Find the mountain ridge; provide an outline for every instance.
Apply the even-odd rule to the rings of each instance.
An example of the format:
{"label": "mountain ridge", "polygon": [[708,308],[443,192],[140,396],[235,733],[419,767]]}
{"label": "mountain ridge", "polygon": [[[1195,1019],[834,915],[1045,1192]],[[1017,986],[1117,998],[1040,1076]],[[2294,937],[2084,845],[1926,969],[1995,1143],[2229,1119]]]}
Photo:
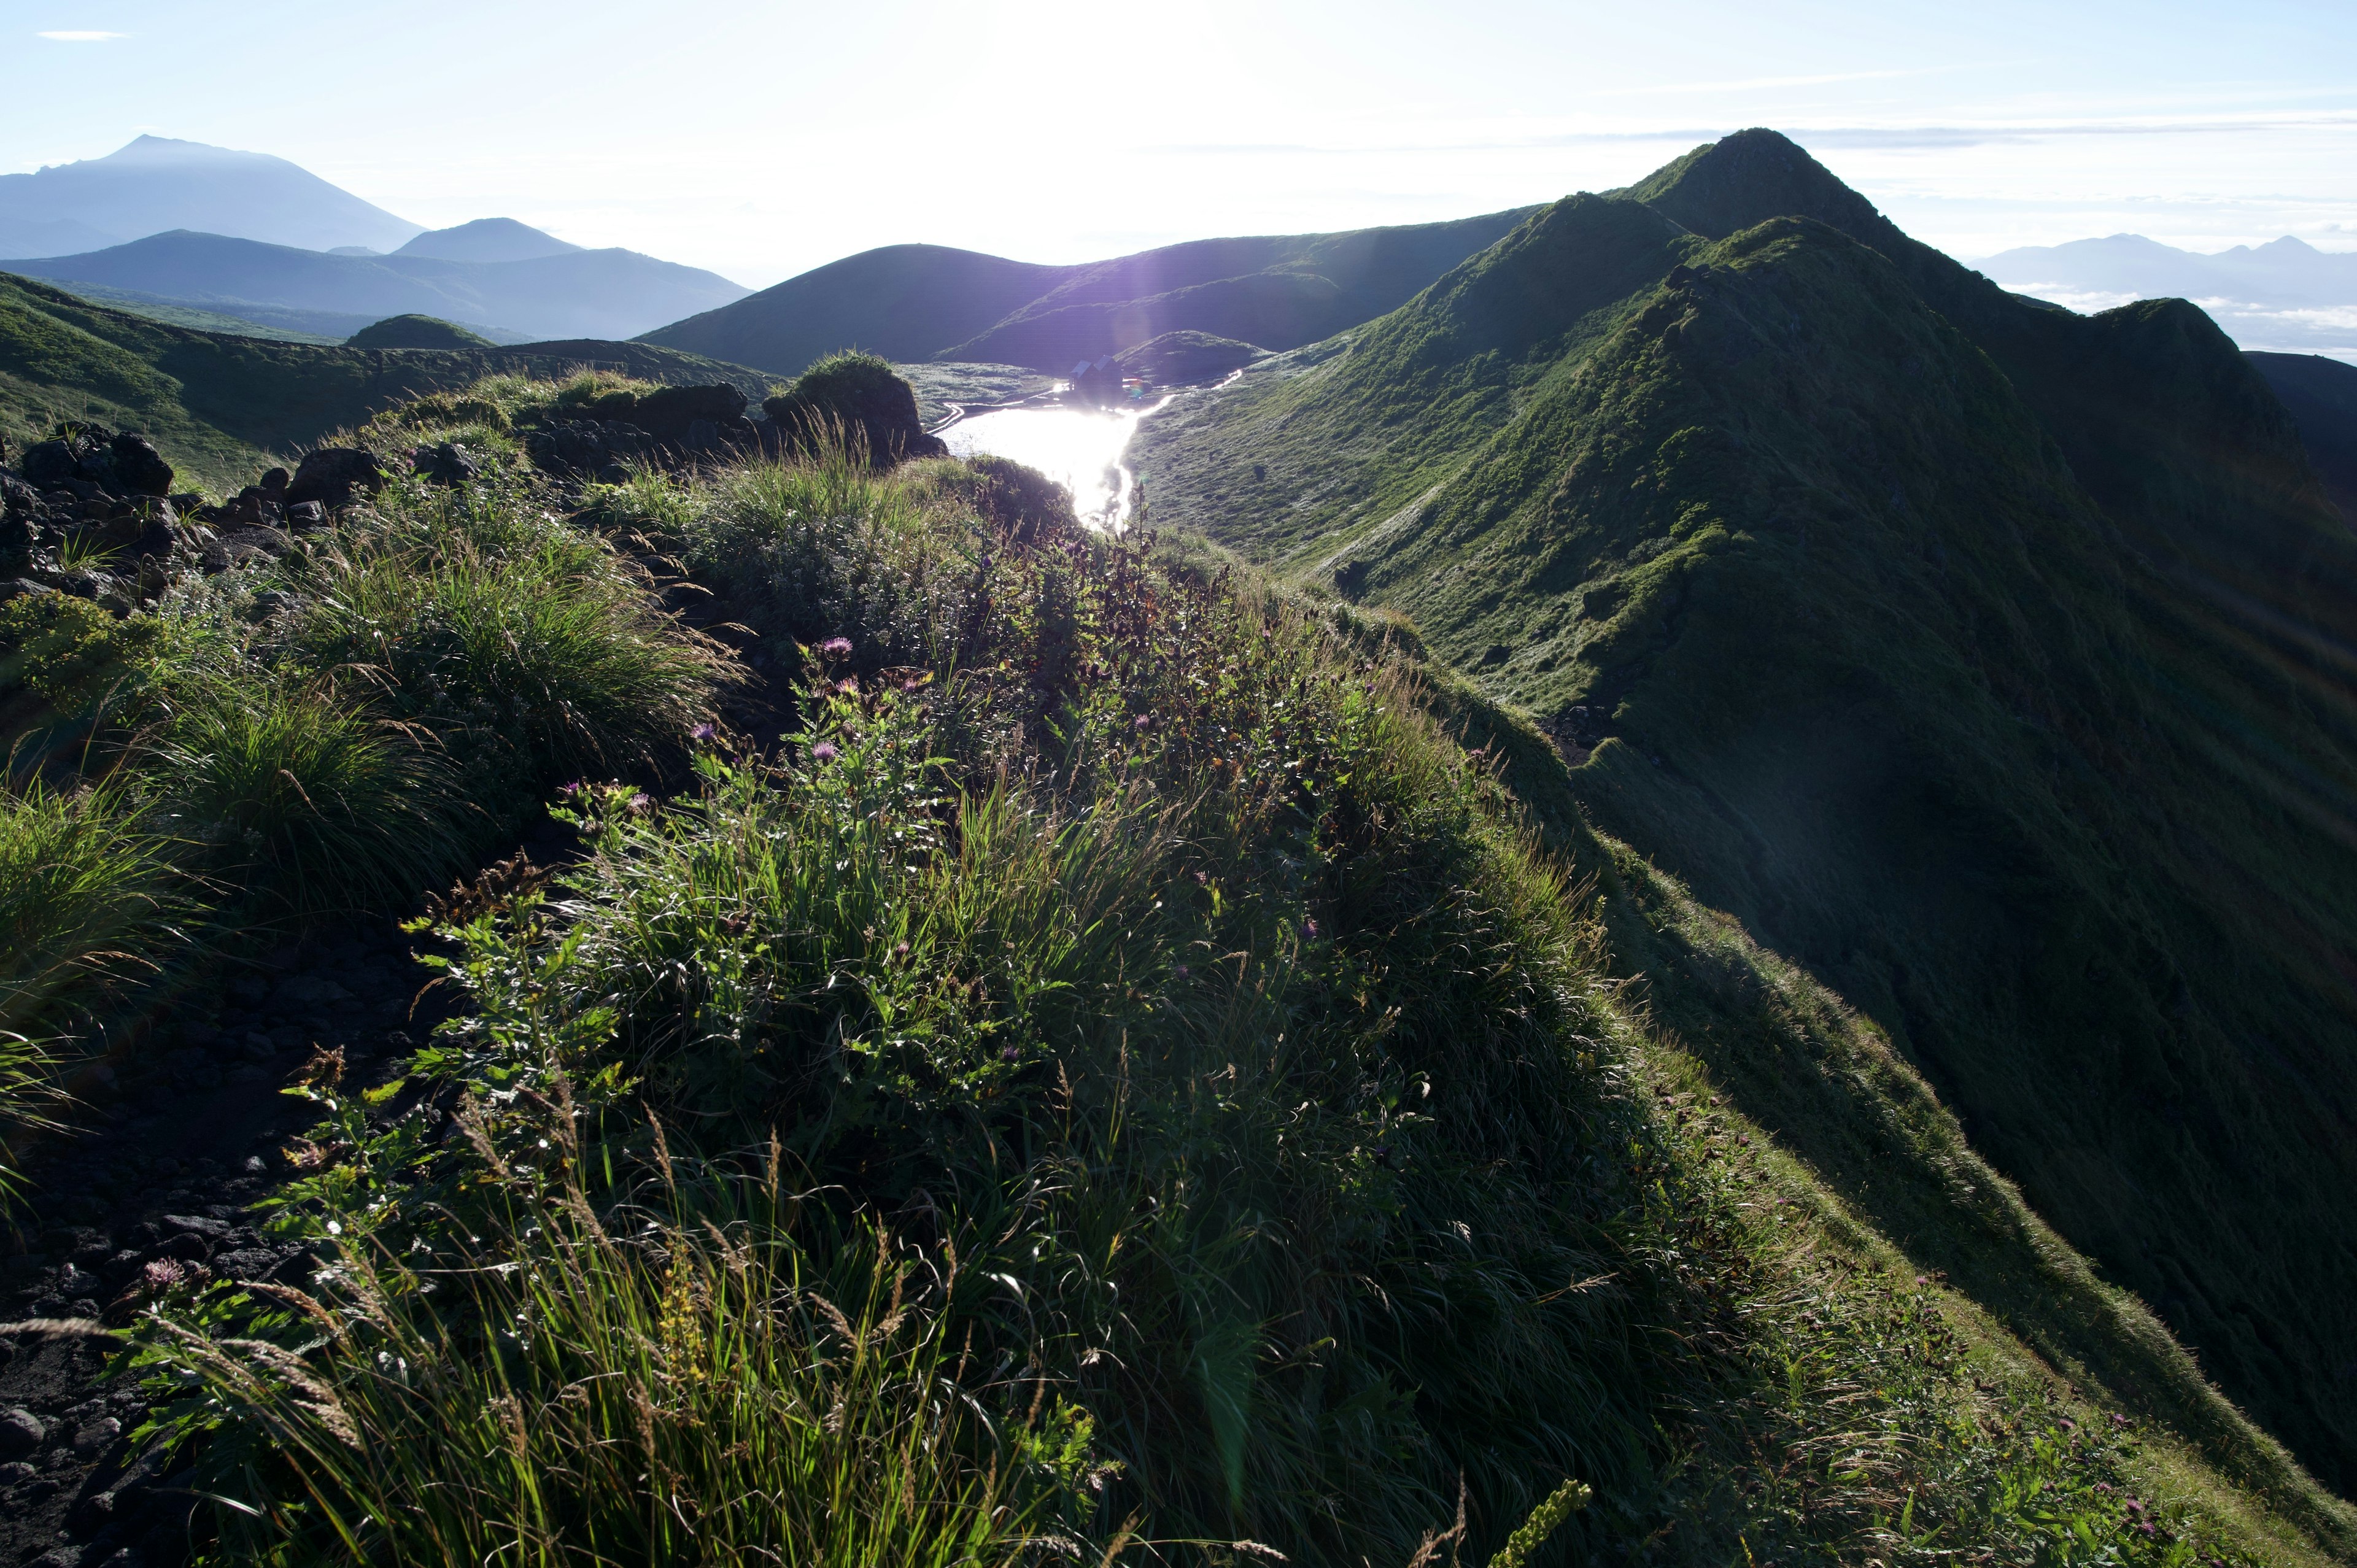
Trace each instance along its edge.
{"label": "mountain ridge", "polygon": [[1393,307],[1448,266],[1507,231],[1524,213],[1522,209],[1448,222],[1305,235],[1242,237],[1189,242],[1104,261],[1064,266],[1028,263],[936,245],[891,246],[842,259],[720,308],[641,335],[646,341],[713,354],[791,375],[835,348],[856,347],[893,360],[1010,363],[1061,375],[1078,360],[1128,351],[1170,332],[1191,331],[1281,349],[1297,347]]}
{"label": "mountain ridge", "polygon": [[2159,1308],[2221,1380],[2328,1478],[2357,1476],[2350,1369],[2332,1355],[2352,1254],[2330,1194],[2357,1186],[2344,1134],[2357,1108],[2356,997],[2332,954],[2357,942],[2347,804],[2357,800],[2357,710],[2333,632],[2354,624],[2351,534],[2330,509],[2294,423],[2252,364],[2192,306],[2162,301],[2085,318],[2036,306],[1909,238],[1784,137],[1750,131],[1696,150],[1620,194],[1565,199],[1379,322],[1248,370],[1238,383],[1146,423],[1134,457],[1161,523],[1199,527],[1253,559],[1413,617],[1436,651],[1554,728],[1584,811],[1878,1020],[2047,1219]]}

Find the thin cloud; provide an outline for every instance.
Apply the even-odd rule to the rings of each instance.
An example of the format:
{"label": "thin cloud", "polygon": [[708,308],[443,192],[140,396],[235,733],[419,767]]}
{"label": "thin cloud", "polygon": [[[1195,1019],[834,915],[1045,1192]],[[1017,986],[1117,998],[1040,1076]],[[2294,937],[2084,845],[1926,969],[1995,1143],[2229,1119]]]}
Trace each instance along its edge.
{"label": "thin cloud", "polygon": [[121,32],[91,30],[51,30],[38,32],[36,36],[48,40],[70,43],[88,42],[101,42],[122,38],[129,36]]}
{"label": "thin cloud", "polygon": [[[2105,138],[2229,134],[2296,131],[2357,131],[2357,114],[2327,113],[2319,114],[2234,117],[2193,116],[2050,123],[1994,123],[1978,125],[1783,125],[1782,131],[1803,145],[1880,150],[1957,149],[2031,143],[2054,138]],[[1593,145],[1714,141],[1741,127],[1729,125],[1616,131],[1587,130],[1514,135],[1444,136],[1359,143],[1189,143],[1147,145],[1135,149],[1141,156],[1350,156],[1373,155],[1449,154],[1555,149]]]}

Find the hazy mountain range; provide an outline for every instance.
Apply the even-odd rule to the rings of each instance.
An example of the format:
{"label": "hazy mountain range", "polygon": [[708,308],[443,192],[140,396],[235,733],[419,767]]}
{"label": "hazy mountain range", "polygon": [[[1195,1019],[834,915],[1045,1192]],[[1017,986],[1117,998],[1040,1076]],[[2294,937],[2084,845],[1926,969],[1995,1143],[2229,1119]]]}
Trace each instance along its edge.
{"label": "hazy mountain range", "polygon": [[434,231],[382,210],[280,158],[144,135],[110,156],[0,178],[0,249],[9,270],[65,285],[108,302],[172,320],[244,320],[264,330],[340,338],[389,315],[423,314],[459,322],[499,342],[565,338],[623,338],[742,297],[748,291],[716,274],[619,249],[588,250],[507,218],[490,218]]}
{"label": "hazy mountain range", "polygon": [[2357,252],[2320,252],[2293,236],[2214,253],[2191,252],[2130,233],[2050,246],[2015,248],[1978,263],[1983,273],[2007,288],[2084,311],[2101,310],[2139,299],[2178,297],[2198,304],[2245,349],[2309,352],[2357,359]]}
{"label": "hazy mountain range", "polygon": [[746,290],[716,274],[621,250],[583,251],[505,220],[494,236],[448,231],[420,237],[431,243],[456,235],[447,248],[512,252],[533,236],[546,251],[509,260],[455,260],[406,248],[391,255],[337,254],[178,230],[82,255],[13,262],[13,271],[66,285],[91,285],[238,316],[262,311],[306,330],[332,330],[307,323],[360,320],[349,330],[390,315],[423,314],[457,321],[496,337],[626,338],[688,313],[743,297]]}

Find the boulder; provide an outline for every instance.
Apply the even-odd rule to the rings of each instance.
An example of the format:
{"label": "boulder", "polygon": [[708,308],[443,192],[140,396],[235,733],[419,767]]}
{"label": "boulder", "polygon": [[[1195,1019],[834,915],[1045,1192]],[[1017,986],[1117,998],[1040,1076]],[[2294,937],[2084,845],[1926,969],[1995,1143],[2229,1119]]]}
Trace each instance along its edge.
{"label": "boulder", "polygon": [[419,447],[412,453],[413,472],[433,483],[456,487],[473,481],[482,472],[480,461],[465,447],[456,443],[444,443],[432,447]]}
{"label": "boulder", "polygon": [[[385,480],[375,456],[364,450],[356,448],[322,447],[306,456],[283,493],[283,505],[290,506],[316,500],[331,511],[350,503],[357,491],[373,494]],[[269,478],[285,471],[274,469],[264,477],[264,491],[269,491]]]}
{"label": "boulder", "polygon": [[732,385],[719,383],[708,385],[664,387],[637,398],[628,421],[662,440],[684,441],[694,421],[710,421],[716,428],[743,419],[748,402],[743,392]]}
{"label": "boulder", "polygon": [[126,432],[115,435],[111,445],[114,475],[124,491],[135,496],[167,497],[175,471],[146,437]]}
{"label": "boulder", "polygon": [[67,481],[77,478],[80,460],[72,446],[65,441],[52,440],[36,444],[27,449],[20,466],[25,480],[38,489],[46,490],[63,488]]}
{"label": "boulder", "polygon": [[320,502],[308,500],[295,503],[285,508],[285,525],[289,531],[299,532],[311,532],[325,526],[328,521],[326,510]]}
{"label": "boulder", "polygon": [[47,1435],[47,1427],[39,1418],[21,1406],[0,1412],[0,1455],[12,1460],[20,1459],[39,1448]]}

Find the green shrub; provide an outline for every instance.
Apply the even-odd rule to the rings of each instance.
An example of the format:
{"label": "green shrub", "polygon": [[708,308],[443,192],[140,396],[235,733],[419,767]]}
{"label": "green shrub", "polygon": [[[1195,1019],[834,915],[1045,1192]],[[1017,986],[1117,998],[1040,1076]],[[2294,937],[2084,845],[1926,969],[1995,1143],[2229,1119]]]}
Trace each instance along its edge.
{"label": "green shrub", "polygon": [[0,697],[21,689],[60,716],[77,716],[124,684],[135,684],[143,666],[154,654],[165,630],[154,618],[142,616],[120,619],[92,602],[65,594],[25,594],[0,605]]}
{"label": "green shrub", "polygon": [[647,577],[592,536],[504,506],[461,517],[408,518],[398,531],[349,542],[343,553],[322,554],[305,585],[309,596],[287,634],[288,652],[307,668],[320,671],[343,697],[432,729],[470,767],[511,767],[526,790],[589,770],[614,772],[651,758],[708,715],[717,689],[739,677],[731,657],[655,603]]}
{"label": "green shrub", "polygon": [[18,1193],[17,1154],[26,1136],[50,1126],[49,1115],[60,1102],[57,1077],[59,1040],[114,993],[153,969],[181,937],[175,924],[186,903],[140,809],[119,783],[62,792],[36,779],[0,794],[0,1212],[11,1205]]}
{"label": "green shrub", "polygon": [[688,527],[686,558],[691,568],[732,594],[741,612],[767,635],[780,641],[814,642],[838,635],[850,639],[866,666],[932,664],[944,659],[989,536],[974,518],[940,508],[923,489],[897,472],[876,472],[842,443],[828,443],[810,457],[742,465],[717,475],[702,514]]}
{"label": "green shrub", "polygon": [[[655,1210],[594,1219],[577,1185],[500,1160],[485,1171],[503,1208],[458,1255],[424,1259],[357,1245],[344,1252],[356,1315],[307,1360],[255,1338],[221,1342],[184,1331],[163,1347],[201,1391],[246,1414],[240,1445],[213,1456],[227,1485],[286,1500],[267,1513],[232,1519],[221,1544],[242,1563],[297,1564],[329,1559],[423,1564],[504,1561],[988,1568],[1038,1560],[1057,1540],[1044,1529],[1087,1472],[1089,1424],[1066,1404],[1025,1404],[1025,1383],[982,1391],[940,1305],[958,1282],[928,1280],[888,1235],[862,1233],[836,1250],[831,1272],[791,1240],[792,1199],[775,1185],[676,1191]],[[442,1282],[434,1296],[419,1291],[421,1266]],[[303,1333],[314,1320],[293,1315],[283,1326]]]}
{"label": "green shrub", "polygon": [[366,716],[317,692],[278,682],[227,687],[173,714],[153,746],[156,787],[184,835],[203,847],[220,875],[302,910],[399,907],[457,865],[477,828],[450,765],[430,743],[409,727]]}
{"label": "green shrub", "polygon": [[180,908],[170,870],[145,812],[120,781],[75,790],[58,790],[37,779],[0,794],[0,1031],[30,1034],[53,1020],[59,1011],[91,1000],[109,984],[153,968],[158,956],[178,939],[172,923]]}

